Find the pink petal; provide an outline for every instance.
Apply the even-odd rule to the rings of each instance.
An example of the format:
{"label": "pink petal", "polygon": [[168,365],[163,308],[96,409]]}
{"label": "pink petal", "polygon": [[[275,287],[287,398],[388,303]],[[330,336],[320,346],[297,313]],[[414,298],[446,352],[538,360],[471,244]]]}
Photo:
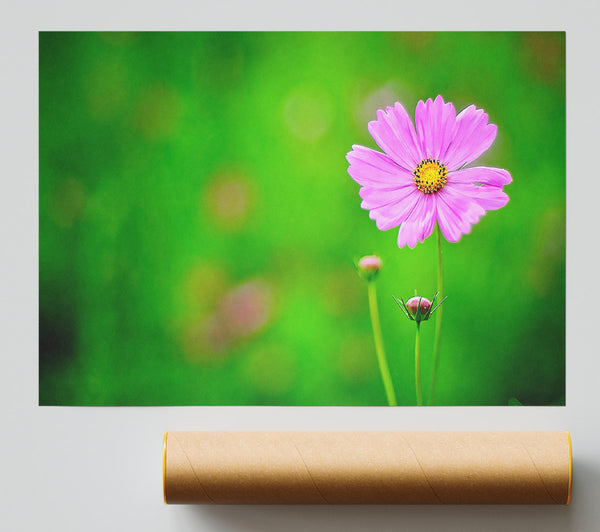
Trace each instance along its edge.
{"label": "pink petal", "polygon": [[[401,248],[405,245],[408,245],[411,249],[415,247],[417,242],[420,231],[418,220],[418,215],[422,212],[424,203],[426,203],[425,194],[420,193],[417,201],[414,206],[414,208],[407,218],[407,220],[400,225],[397,241],[399,247]],[[418,213],[415,218],[414,213]]]}
{"label": "pink petal", "polygon": [[418,202],[413,210],[405,222],[401,224],[398,235],[398,246],[402,247],[407,244],[410,248],[414,248],[418,242],[423,242],[433,231],[435,224],[435,216],[436,212],[435,203],[435,198],[433,194],[422,194]]}
{"label": "pink petal", "polygon": [[365,186],[360,189],[359,194],[364,201],[362,202],[361,207],[365,209],[371,209],[397,202],[403,199],[416,189],[414,183],[411,183],[393,188],[379,188],[371,186]]}
{"label": "pink petal", "polygon": [[358,145],[354,145],[352,151],[347,154],[346,158],[350,164],[348,171],[351,177],[359,184],[364,185],[392,187],[399,184],[414,183],[414,178],[412,174],[400,167],[387,155],[363,146]]}
{"label": "pink petal", "polygon": [[404,108],[400,103],[396,103],[394,107],[387,107],[385,113],[382,109],[377,111],[377,120],[369,122],[368,127],[370,133],[380,148],[394,160],[399,165],[411,172],[423,158],[418,145],[418,141],[412,121]]}
{"label": "pink petal", "polygon": [[443,235],[449,242],[456,242],[461,239],[462,234],[468,234],[471,230],[472,224],[476,223],[486,211],[468,198],[460,196],[450,188],[446,186],[436,195],[436,202],[437,220]]}
{"label": "pink petal", "polygon": [[484,215],[486,211],[475,201],[470,197],[457,191],[455,187],[451,186],[445,186],[443,190],[438,193],[438,197],[448,204],[452,210],[466,222],[471,224],[479,221],[480,217]]}
{"label": "pink petal", "polygon": [[455,242],[459,241],[463,233],[468,232],[466,228],[462,225],[460,220],[450,208],[444,202],[440,201],[437,205],[437,220],[443,235],[450,242]]}
{"label": "pink petal", "polygon": [[426,212],[422,226],[420,241],[422,242],[431,235],[434,229],[436,221],[436,199],[434,194],[426,195],[427,204],[426,207]]}
{"label": "pink petal", "polygon": [[418,102],[415,114],[415,120],[418,136],[420,140],[421,150],[425,157],[439,159],[441,154],[446,152],[448,146],[451,140],[456,120],[456,115],[454,107],[451,103],[445,103],[442,97],[438,95],[433,102],[430,97],[425,103],[422,100]]}
{"label": "pink petal", "polygon": [[412,249],[415,247],[418,239],[418,233],[419,229],[418,224],[405,222],[401,224],[398,234],[397,240],[397,244],[400,249],[405,245]]}
{"label": "pink petal", "polygon": [[387,230],[404,222],[415,208],[420,198],[423,194],[414,187],[408,192],[406,196],[394,202],[381,205],[381,206],[370,208],[369,217],[375,220],[378,228],[381,230]]}
{"label": "pink petal", "polygon": [[487,185],[459,184],[448,184],[444,187],[457,192],[456,193],[469,198],[476,203],[482,208],[486,210],[495,210],[503,207],[509,202],[509,197],[501,188]]}
{"label": "pink petal", "polygon": [[497,128],[494,124],[488,124],[488,116],[482,109],[476,109],[474,105],[471,105],[458,114],[452,135],[452,139],[445,153],[441,155],[441,159],[447,166],[450,171],[455,170],[466,164],[473,161],[491,146],[496,136]]}
{"label": "pink petal", "polygon": [[512,183],[512,178],[509,172],[503,169],[490,167],[473,167],[451,172],[449,173],[447,179],[448,183],[460,183],[467,184],[478,183],[498,187]]}

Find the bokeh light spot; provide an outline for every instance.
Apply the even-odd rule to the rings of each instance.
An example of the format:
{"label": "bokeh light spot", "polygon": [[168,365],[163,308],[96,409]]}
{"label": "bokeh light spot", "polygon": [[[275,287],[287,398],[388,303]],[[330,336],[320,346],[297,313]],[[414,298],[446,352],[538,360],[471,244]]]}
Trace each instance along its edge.
{"label": "bokeh light spot", "polygon": [[273,297],[271,286],[263,279],[255,279],[239,285],[228,291],[219,303],[217,314],[227,324],[227,328],[233,338],[242,339],[250,336],[262,329],[267,323],[271,316]]}
{"label": "bokeh light spot", "polygon": [[532,256],[532,261],[527,274],[528,281],[538,295],[543,296],[555,288],[556,279],[564,277],[565,235],[565,214],[563,208],[552,207],[545,210],[534,229],[535,252]]}
{"label": "bokeh light spot", "polygon": [[188,273],[181,286],[181,290],[185,304],[190,308],[196,309],[203,309],[214,307],[219,297],[226,291],[228,280],[227,273],[223,267],[218,264],[203,261],[192,268]]}
{"label": "bokeh light spot", "polygon": [[355,98],[356,102],[353,107],[353,117],[356,128],[360,133],[367,134],[366,124],[370,121],[375,119],[377,110],[384,109],[388,106],[392,106],[397,101],[411,101],[406,95],[407,91],[402,89],[399,84],[394,81],[389,81],[383,85],[370,90],[363,86],[358,86],[356,91],[357,95]]}
{"label": "bokeh light spot", "polygon": [[548,81],[559,81],[564,78],[564,64],[565,54],[564,35],[558,35],[554,33],[546,32],[526,32],[522,36],[524,69],[535,77]]}
{"label": "bokeh light spot", "polygon": [[203,203],[212,220],[220,227],[228,231],[239,231],[244,225],[252,210],[255,197],[253,184],[243,173],[230,170],[219,172],[211,181],[203,192]]}
{"label": "bokeh light spot", "polygon": [[203,314],[197,319],[191,321],[185,329],[183,335],[184,350],[187,358],[192,361],[221,360],[229,355],[232,349],[251,339],[267,325],[272,316],[273,304],[273,291],[270,284],[262,279],[254,279],[239,284],[231,288],[220,297],[213,308]]}
{"label": "bokeh light spot", "polygon": [[139,102],[135,111],[133,119],[134,129],[146,138],[154,140],[163,139],[170,137],[176,129],[181,113],[181,99],[179,95],[173,88],[163,84],[156,84],[145,88],[139,98]]}
{"label": "bokeh light spot", "polygon": [[228,358],[228,351],[230,344],[224,324],[220,323],[216,315],[204,315],[190,321],[184,329],[182,339],[182,345],[185,357],[189,362],[196,363],[218,363]]}
{"label": "bokeh light spot", "polygon": [[407,47],[412,51],[416,53],[423,53],[430,49],[431,46],[435,43],[436,35],[434,32],[422,31],[418,31],[414,32],[395,32],[390,34],[391,38],[391,42],[403,47]]}
{"label": "bokeh light spot", "polygon": [[58,226],[65,228],[72,227],[75,223],[81,219],[85,208],[87,197],[86,190],[80,181],[74,178],[65,178],[60,180],[50,197],[49,211],[52,218]]}
{"label": "bokeh light spot", "polygon": [[130,44],[136,40],[138,34],[136,32],[120,31],[104,31],[99,33],[99,35],[102,40],[112,45],[117,45],[115,46]]}
{"label": "bokeh light spot", "polygon": [[320,139],[330,128],[332,119],[332,114],[331,105],[325,92],[319,90],[307,88],[296,88],[288,97],[284,105],[284,122],[288,130],[298,139],[308,143],[314,142]]}

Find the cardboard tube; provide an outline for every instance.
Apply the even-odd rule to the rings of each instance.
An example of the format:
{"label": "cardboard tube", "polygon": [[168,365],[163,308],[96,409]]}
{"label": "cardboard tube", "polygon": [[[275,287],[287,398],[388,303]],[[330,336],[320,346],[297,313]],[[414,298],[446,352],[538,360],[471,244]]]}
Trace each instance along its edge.
{"label": "cardboard tube", "polygon": [[570,500],[572,468],[570,436],[568,432],[166,432],[164,438],[163,463],[164,503],[197,504],[568,504]]}

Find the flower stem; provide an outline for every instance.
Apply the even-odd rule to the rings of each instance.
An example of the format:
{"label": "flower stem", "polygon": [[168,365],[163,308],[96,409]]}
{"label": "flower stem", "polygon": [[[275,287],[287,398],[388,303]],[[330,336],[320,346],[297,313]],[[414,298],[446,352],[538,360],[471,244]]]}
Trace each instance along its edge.
{"label": "flower stem", "polygon": [[420,322],[416,322],[416,327],[415,350],[415,380],[416,386],[417,406],[423,406],[420,372]]}
{"label": "flower stem", "polygon": [[384,386],[389,406],[397,406],[396,399],[388,366],[385,355],[378,310],[377,299],[375,284],[372,280],[368,282],[368,292],[370,312],[373,332],[375,345],[380,371]]}
{"label": "flower stem", "polygon": [[[433,357],[433,367],[430,391],[428,404],[432,404],[434,400],[434,394],[437,376],[439,361],[440,344],[443,309],[443,305],[438,308],[436,319],[434,340]],[[443,299],[443,280],[442,257],[442,237],[440,227],[436,224],[437,247],[438,253],[437,278],[437,290],[440,301]]]}

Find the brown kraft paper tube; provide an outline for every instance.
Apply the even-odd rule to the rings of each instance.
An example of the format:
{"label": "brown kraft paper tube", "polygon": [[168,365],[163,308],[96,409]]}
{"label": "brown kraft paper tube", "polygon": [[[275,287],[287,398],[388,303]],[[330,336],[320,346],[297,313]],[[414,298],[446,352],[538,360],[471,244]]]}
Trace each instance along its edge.
{"label": "brown kraft paper tube", "polygon": [[164,503],[197,504],[568,504],[570,500],[572,472],[571,444],[569,432],[167,432],[164,436],[163,465]]}

